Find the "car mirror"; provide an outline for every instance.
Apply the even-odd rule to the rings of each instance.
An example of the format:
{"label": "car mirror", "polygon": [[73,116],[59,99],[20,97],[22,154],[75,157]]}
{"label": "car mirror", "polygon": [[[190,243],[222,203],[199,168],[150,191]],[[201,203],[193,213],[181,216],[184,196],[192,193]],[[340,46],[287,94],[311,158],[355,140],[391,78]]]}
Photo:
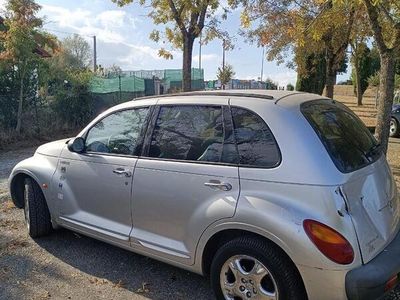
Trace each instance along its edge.
{"label": "car mirror", "polygon": [[68,142],[68,149],[72,152],[81,153],[84,151],[85,147],[85,140],[81,137],[76,137]]}

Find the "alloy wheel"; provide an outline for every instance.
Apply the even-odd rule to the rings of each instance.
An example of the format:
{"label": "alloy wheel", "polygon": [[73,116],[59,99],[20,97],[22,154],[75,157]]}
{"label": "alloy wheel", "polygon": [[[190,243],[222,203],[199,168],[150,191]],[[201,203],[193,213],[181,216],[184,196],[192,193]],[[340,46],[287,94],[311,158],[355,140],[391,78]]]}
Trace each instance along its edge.
{"label": "alloy wheel", "polygon": [[244,300],[248,299],[267,300],[278,299],[278,291],[276,282],[269,270],[257,259],[250,256],[242,255],[236,255],[227,260],[222,267],[220,275],[220,283],[222,292],[226,300]]}

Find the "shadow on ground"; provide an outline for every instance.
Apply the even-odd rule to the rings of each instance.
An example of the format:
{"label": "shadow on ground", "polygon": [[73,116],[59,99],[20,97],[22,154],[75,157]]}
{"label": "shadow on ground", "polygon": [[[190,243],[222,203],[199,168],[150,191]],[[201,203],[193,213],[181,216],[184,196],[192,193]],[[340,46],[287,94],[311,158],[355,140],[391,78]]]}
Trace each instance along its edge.
{"label": "shadow on ground", "polygon": [[134,293],[141,293],[146,292],[145,296],[154,299],[213,299],[211,289],[207,280],[203,277],[134,253],[93,239],[88,237],[82,236],[65,229],[61,229],[54,232],[49,236],[35,241],[38,245],[57,258],[69,265],[85,273],[98,278],[103,278],[122,288],[126,289]]}

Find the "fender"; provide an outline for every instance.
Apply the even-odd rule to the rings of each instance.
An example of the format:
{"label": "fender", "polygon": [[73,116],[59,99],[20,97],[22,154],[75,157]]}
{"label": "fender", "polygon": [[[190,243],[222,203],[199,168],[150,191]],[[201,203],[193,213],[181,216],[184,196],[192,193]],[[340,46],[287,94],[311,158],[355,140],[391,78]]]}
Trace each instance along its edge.
{"label": "fender", "polygon": [[[17,207],[22,207],[18,201],[17,196],[17,189],[21,187],[16,184],[15,180],[22,174],[26,175],[30,177],[35,180],[40,187],[44,195],[49,210],[52,217],[57,215],[56,203],[53,201],[52,186],[52,178],[56,170],[59,161],[58,157],[44,155],[35,153],[35,155],[18,163],[12,171],[8,181],[11,196],[14,203]],[[47,187],[43,187],[44,183]]]}

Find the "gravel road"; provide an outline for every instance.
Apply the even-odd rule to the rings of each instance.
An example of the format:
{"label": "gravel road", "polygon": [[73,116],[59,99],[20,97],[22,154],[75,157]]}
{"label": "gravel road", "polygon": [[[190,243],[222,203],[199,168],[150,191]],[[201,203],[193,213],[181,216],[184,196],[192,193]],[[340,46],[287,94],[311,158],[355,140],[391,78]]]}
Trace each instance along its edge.
{"label": "gravel road", "polygon": [[[8,152],[0,153],[0,300],[27,299],[213,299],[208,281],[202,277],[145,257],[63,229],[54,232],[48,237],[33,240],[27,235],[23,220],[23,211],[15,208],[9,200],[7,188],[7,178],[13,166],[19,161],[32,155],[36,148],[29,148]],[[400,187],[400,140],[391,140],[390,149],[388,157]],[[385,300],[394,299],[400,300],[400,289],[387,296]]]}

